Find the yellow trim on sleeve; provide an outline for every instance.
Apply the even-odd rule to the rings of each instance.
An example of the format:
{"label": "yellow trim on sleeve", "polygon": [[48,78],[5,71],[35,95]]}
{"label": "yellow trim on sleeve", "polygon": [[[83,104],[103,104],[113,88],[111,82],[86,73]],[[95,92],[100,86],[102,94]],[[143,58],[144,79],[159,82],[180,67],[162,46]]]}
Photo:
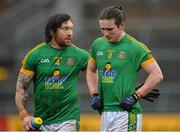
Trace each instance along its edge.
{"label": "yellow trim on sleeve", "polygon": [[90,57],[90,61],[93,63],[96,63],[95,59],[92,57]]}
{"label": "yellow trim on sleeve", "polygon": [[20,70],[20,73],[24,73],[24,74],[33,76],[34,75],[34,71],[26,70],[26,69],[22,67]]}
{"label": "yellow trim on sleeve", "polygon": [[149,64],[155,61],[155,58],[153,57],[141,63],[141,67],[144,67]]}

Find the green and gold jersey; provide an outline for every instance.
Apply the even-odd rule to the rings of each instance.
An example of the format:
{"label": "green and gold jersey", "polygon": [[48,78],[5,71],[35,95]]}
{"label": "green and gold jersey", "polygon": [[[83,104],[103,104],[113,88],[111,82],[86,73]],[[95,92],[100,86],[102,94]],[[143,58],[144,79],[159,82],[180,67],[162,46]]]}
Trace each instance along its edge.
{"label": "green and gold jersey", "polygon": [[[127,34],[125,34],[125,36],[119,41],[113,44],[106,41],[107,40],[103,37],[96,39],[93,43],[90,50],[91,57],[91,61],[96,64],[98,71],[99,80],[98,83],[98,89],[101,97],[103,101],[104,109],[104,111],[122,111],[122,110],[119,105],[122,100],[123,99],[128,96],[132,95],[135,91],[135,86],[137,79],[138,73],[141,67],[143,67],[150,63],[154,61],[154,59],[151,54],[150,50],[143,44]],[[137,113],[142,113],[142,111],[141,107],[139,103],[136,103],[133,107],[133,108],[132,112]]]}
{"label": "green and gold jersey", "polygon": [[74,45],[72,45],[63,49],[55,49],[50,46],[50,44],[42,43],[30,51],[25,57],[23,61],[22,60],[23,65],[20,72],[29,75],[33,75],[34,89],[34,100],[35,104],[34,111],[34,117],[42,117],[44,124],[50,124],[59,123],[68,120],[74,119],[79,120],[80,114],[77,90],[77,76],[79,72],[85,70],[87,66],[89,55],[86,51],[79,48]]}

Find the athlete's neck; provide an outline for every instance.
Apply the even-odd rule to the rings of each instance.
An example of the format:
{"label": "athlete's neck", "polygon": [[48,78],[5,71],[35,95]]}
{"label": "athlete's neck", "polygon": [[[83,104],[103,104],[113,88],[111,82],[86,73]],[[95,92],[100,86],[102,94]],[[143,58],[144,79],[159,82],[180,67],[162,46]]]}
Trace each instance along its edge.
{"label": "athlete's neck", "polygon": [[125,33],[126,32],[122,31],[121,35],[118,41],[117,42],[121,40],[125,35]]}
{"label": "athlete's neck", "polygon": [[61,46],[56,43],[57,42],[52,41],[48,43],[50,44],[52,48],[57,49],[61,49],[65,48]]}

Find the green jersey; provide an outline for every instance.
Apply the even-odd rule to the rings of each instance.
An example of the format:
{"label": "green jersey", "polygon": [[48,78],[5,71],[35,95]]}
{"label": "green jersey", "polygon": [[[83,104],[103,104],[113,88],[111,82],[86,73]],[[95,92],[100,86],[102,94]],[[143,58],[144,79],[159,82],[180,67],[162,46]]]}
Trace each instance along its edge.
{"label": "green jersey", "polygon": [[[141,67],[146,65],[154,60],[150,53],[150,50],[140,42],[139,42],[135,39],[127,34],[125,34],[125,36],[119,41],[113,44],[108,42],[107,41],[104,37],[100,38],[97,38],[93,43],[91,47],[90,54],[91,52],[91,60],[93,60],[97,67],[98,71],[98,77],[99,75],[98,82],[98,89],[103,102],[103,110],[106,111],[122,111],[119,104],[125,97],[132,95],[135,91],[135,86],[137,79],[138,73]],[[139,103],[136,103],[133,107],[132,112],[137,113],[142,113],[142,111],[141,107]]]}
{"label": "green jersey", "polygon": [[89,56],[87,52],[73,45],[66,47],[63,49],[55,49],[50,46],[50,44],[42,43],[30,51],[25,57],[23,61],[23,65],[20,71],[21,72],[29,75],[33,75],[34,89],[34,100],[35,104],[34,111],[34,116],[42,118],[45,125],[48,124],[53,124],[60,123],[64,121],[73,119],[80,120],[80,111],[77,92],[77,76],[80,71],[86,69],[87,64]]}

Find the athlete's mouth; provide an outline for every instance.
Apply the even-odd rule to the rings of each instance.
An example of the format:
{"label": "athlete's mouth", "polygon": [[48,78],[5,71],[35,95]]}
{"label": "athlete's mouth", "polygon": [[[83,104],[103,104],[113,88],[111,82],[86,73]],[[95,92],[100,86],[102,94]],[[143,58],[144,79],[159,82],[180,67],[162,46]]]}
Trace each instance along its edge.
{"label": "athlete's mouth", "polygon": [[106,36],[107,41],[108,40],[112,40],[112,37]]}
{"label": "athlete's mouth", "polygon": [[65,44],[71,44],[72,39],[71,38],[67,38],[64,40]]}

